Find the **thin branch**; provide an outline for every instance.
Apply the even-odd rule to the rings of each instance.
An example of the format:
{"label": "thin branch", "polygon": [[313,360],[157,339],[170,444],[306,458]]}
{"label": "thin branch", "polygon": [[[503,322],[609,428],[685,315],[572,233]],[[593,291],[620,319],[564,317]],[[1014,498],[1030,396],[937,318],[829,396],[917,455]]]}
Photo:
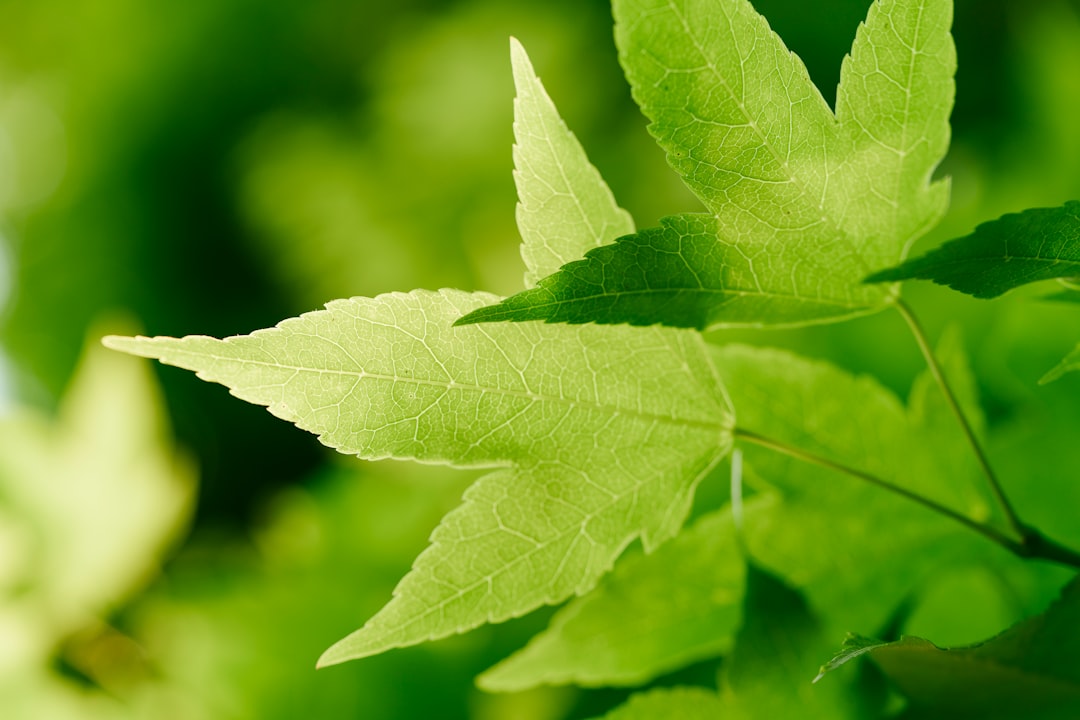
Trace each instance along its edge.
{"label": "thin branch", "polygon": [[920,324],[909,306],[901,299],[897,298],[895,306],[910,328],[931,373],[942,392],[952,412],[957,419],[989,483],[995,498],[1005,514],[1010,527],[1021,536],[1021,544],[1028,542],[1028,535],[1032,531],[1023,524],[1007,497],[1001,484],[993,470],[985,453],[967,417],[962,409],[929,344]]}
{"label": "thin branch", "polygon": [[736,438],[776,451],[794,458],[854,477],[904,497],[952,519],[981,534],[1011,551],[1019,554],[1023,552],[1021,544],[993,527],[979,522],[931,499],[869,473],[859,470],[741,428],[736,428],[734,434]]}

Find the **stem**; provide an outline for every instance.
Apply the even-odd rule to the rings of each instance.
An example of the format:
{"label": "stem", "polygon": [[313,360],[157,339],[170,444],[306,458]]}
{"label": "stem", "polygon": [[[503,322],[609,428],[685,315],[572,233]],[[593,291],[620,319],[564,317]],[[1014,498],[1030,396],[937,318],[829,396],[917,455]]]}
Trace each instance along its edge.
{"label": "stem", "polygon": [[895,493],[954,520],[1021,557],[1038,557],[1063,563],[1074,568],[1080,568],[1080,556],[1066,548],[1044,539],[1036,533],[1039,538],[1053,546],[1052,555],[1045,552],[1048,548],[1029,541],[1025,533],[1025,542],[1017,542],[997,529],[960,514],[951,508],[879,477],[783,443],[735,426],[734,436],[754,444],[785,454],[790,457],[854,477]]}
{"label": "stem", "polygon": [[1008,524],[1021,537],[1020,546],[1026,545],[1033,530],[1023,524],[1006,495],[1002,486],[992,468],[987,457],[940,366],[917,319],[908,305],[901,299],[897,298],[895,304],[897,310],[908,324],[931,373],[942,392],[952,412],[957,419],[989,483],[995,498],[1005,514]]}
{"label": "stem", "polygon": [[1025,525],[1021,527],[1023,537],[1019,545],[1018,555],[1025,558],[1036,558],[1048,560],[1075,568],[1080,568],[1080,553],[1056,542],[1048,538],[1035,528]]}

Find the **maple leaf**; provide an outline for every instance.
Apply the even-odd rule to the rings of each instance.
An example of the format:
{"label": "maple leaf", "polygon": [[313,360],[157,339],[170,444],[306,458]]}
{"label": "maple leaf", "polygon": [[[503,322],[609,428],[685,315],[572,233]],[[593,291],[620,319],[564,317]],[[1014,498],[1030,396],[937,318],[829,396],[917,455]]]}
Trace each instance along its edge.
{"label": "maple leaf", "polygon": [[[639,536],[648,551],[677,533],[688,511],[696,484],[731,450],[734,416],[701,336],[687,331],[513,326],[453,329],[453,319],[497,299],[489,294],[442,290],[347,299],[250,335],[228,338],[106,338],[107,346],[196,371],[202,379],[227,385],[232,393],[312,432],[330,447],[368,459],[396,458],[473,467],[504,467],[474,483],[462,506],[447,515],[389,603],[362,628],[328,650],[319,663],[330,664],[468,630],[483,623],[504,620],[590,590],[630,542]],[[594,245],[597,231],[625,226],[629,221],[558,117],[519,45],[512,46],[519,101],[516,105],[518,140],[516,180],[522,197],[523,256],[535,272],[577,247]],[[547,191],[590,210],[569,215],[556,233],[544,223],[546,200],[531,210],[533,201]],[[594,212],[608,219],[595,226]]]}
{"label": "maple leaf", "polygon": [[[805,593],[830,633],[881,626],[935,569],[962,559],[981,561],[998,550],[947,519],[852,477],[747,445],[748,481],[756,491],[743,507],[744,537],[753,557]],[[491,691],[517,691],[541,684],[636,685],[683,665],[731,651],[741,619],[746,577],[730,505],[704,515],[652,555],[625,557],[594,591],[567,604],[526,647],[479,676],[478,684]],[[732,345],[712,349],[714,361],[727,383],[742,426],[855,467],[874,472],[979,519],[990,516],[990,504],[973,459],[954,451],[962,436],[928,371],[917,379],[906,410],[891,392],[870,378],[854,376],[828,364],[772,349]],[[955,334],[946,334],[938,351],[945,369],[976,427],[982,426],[971,375]],[[811,676],[819,660],[806,667]]]}
{"label": "maple leaf", "polygon": [[159,570],[162,555],[185,530],[193,506],[196,474],[189,458],[174,448],[157,387],[146,363],[107,352],[95,343],[87,346],[55,418],[22,407],[0,419],[0,556],[5,558],[4,592],[0,592],[0,622],[5,640],[4,667],[28,670],[49,666],[58,645],[113,611]]}
{"label": "maple leaf", "polygon": [[873,4],[842,67],[835,114],[830,110],[804,68],[746,0],[615,0],[616,38],[634,97],[652,122],[649,128],[678,172],[709,212],[668,217],[654,227],[592,251],[529,290],[462,318],[462,323],[514,320],[648,324],[703,328],[724,325],[791,325],[833,321],[880,310],[892,301],[891,289],[863,286],[862,277],[902,259],[912,242],[937,222],[948,205],[948,182],[929,180],[948,147],[955,53],[949,30],[953,6],[946,0],[879,0]]}
{"label": "maple leaf", "polygon": [[625,330],[512,326],[453,330],[452,319],[493,299],[485,294],[417,292],[335,301],[327,307],[247,336],[228,338],[107,338],[107,346],[195,370],[202,379],[227,385],[233,394],[319,435],[324,444],[368,459],[395,458],[477,467],[505,466],[472,485],[462,506],[446,517],[389,604],[359,632],[328,651],[323,663],[336,662],[459,632],[487,622],[503,620],[590,589],[632,539],[639,536],[649,550],[676,533],[687,513],[695,484],[730,450],[733,415],[701,339],[693,332]]}

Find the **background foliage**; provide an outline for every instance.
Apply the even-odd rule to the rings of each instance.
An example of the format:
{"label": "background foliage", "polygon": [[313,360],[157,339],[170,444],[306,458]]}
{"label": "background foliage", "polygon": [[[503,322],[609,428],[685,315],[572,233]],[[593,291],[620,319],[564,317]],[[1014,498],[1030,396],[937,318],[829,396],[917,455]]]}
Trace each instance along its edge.
{"label": "background foliage", "polygon": [[[311,438],[185,373],[162,370],[163,400],[128,360],[79,360],[82,346],[118,314],[137,319],[146,334],[236,334],[268,326],[337,298],[422,286],[511,293],[521,285],[510,156],[512,86],[506,36],[520,37],[558,106],[619,198],[643,228],[670,212],[698,209],[648,135],[616,62],[607,0],[538,2],[408,0],[400,3],[208,1],[153,8],[134,0],[0,0],[0,229],[7,266],[0,345],[7,358],[8,398],[0,473],[0,629],[31,635],[0,656],[0,715],[16,717],[294,717],[298,716],[575,718],[592,716],[620,702],[627,692],[557,689],[491,696],[472,688],[472,678],[522,644],[547,618],[534,616],[430,645],[314,673],[318,653],[380,608],[442,514],[454,506],[469,478],[437,469],[356,462],[334,456]],[[1073,124],[1080,107],[1080,1],[957,0],[954,28],[959,60],[952,146],[941,172],[954,178],[950,213],[915,253],[1004,213],[1080,198],[1080,139]],[[1080,531],[1053,509],[1080,506],[1080,470],[1078,373],[1040,389],[1037,380],[1076,344],[1080,321],[1075,305],[1039,302],[1040,289],[1023,289],[986,304],[932,286],[912,285],[906,292],[933,335],[959,323],[987,420],[990,454],[1024,519],[1065,542],[1080,545]],[[711,339],[779,345],[874,376],[905,398],[921,361],[893,314],[786,332],[724,331]],[[959,572],[919,598],[909,630],[945,643],[978,640],[1048,603],[1057,589],[1053,577],[1007,592],[997,576]],[[843,57],[868,0],[758,0],[756,7],[805,62],[830,103]],[[143,428],[136,459],[92,433]],[[978,612],[959,613],[954,599],[973,593],[985,599]],[[90,582],[71,573],[88,562],[98,563]],[[713,667],[694,666],[680,677],[712,676]],[[29,621],[26,608],[52,608]]]}

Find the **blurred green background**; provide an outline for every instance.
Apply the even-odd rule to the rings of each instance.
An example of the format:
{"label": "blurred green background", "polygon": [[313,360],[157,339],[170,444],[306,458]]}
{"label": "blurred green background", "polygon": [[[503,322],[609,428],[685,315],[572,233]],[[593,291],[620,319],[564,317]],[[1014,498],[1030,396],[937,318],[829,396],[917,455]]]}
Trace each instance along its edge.
{"label": "blurred green background", "polygon": [[[378,609],[470,479],[467,473],[337,457],[313,438],[181,370],[153,368],[92,349],[105,331],[226,336],[272,325],[335,298],[425,287],[514,292],[521,284],[511,173],[512,95],[507,36],[520,38],[563,115],[641,228],[663,215],[698,208],[648,136],[616,62],[606,0],[401,0],[395,3],[336,0],[200,0],[161,4],[127,0],[0,0],[0,327],[5,415],[0,424],[0,712],[3,718],[581,718],[605,711],[628,692],[546,689],[514,696],[487,696],[472,687],[471,677],[519,646],[545,622],[546,613],[458,638],[315,673],[315,658]],[[1080,197],[1080,0],[957,0],[954,31],[960,57],[952,149],[941,171],[953,177],[953,209],[916,253],[1003,213]],[[1077,307],[1041,302],[1042,287],[983,303],[925,285],[907,291],[933,337],[951,322],[961,325],[990,424],[991,454],[1025,518],[1062,540],[1080,544],[1080,531],[1061,507],[1080,507],[1080,442],[1080,378],[1075,373],[1046,388],[1035,384],[1080,338]],[[874,375],[903,395],[920,366],[917,350],[898,317],[889,313],[844,324],[793,331],[712,333],[710,340],[782,345]],[[841,62],[869,0],[757,0],[756,6],[804,62],[832,102]],[[1022,602],[990,598],[986,634],[1027,609]],[[970,586],[988,594],[986,577],[974,576]]]}

